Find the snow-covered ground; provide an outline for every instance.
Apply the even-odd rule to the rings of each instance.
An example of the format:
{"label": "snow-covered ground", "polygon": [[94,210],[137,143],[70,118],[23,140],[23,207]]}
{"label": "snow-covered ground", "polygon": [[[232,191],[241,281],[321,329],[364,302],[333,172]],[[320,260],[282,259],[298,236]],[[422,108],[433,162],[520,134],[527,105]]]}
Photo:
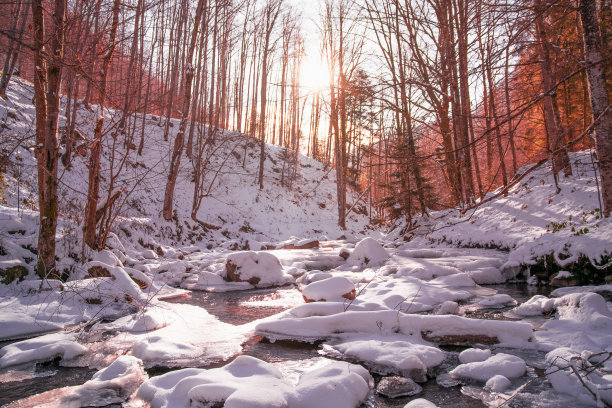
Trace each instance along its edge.
{"label": "snow-covered ground", "polygon": [[[131,193],[104,251],[87,253],[87,263],[81,263],[80,228],[86,188],[86,159],[76,156],[71,170],[62,172],[59,264],[70,273],[66,282],[37,280],[33,272],[36,242],[35,180],[30,140],[10,151],[17,164],[9,168],[8,204],[0,207],[0,268],[22,266],[28,274],[23,280],[0,285],[0,340],[12,340],[0,349],[0,382],[9,386],[36,376],[35,364],[56,359],[61,366],[99,370],[88,382],[20,400],[19,406],[70,406],[122,404],[126,406],[195,407],[222,404],[228,407],[357,407],[377,394],[398,397],[406,407],[454,406],[455,402],[421,399],[422,385],[433,382],[442,390],[458,388],[480,405],[498,406],[511,399],[521,406],[604,406],[612,404],[612,303],[608,301],[612,285],[557,289],[548,296],[537,295],[534,285],[525,290],[535,296],[510,296],[500,284],[521,274],[541,256],[553,254],[562,263],[583,256],[600,263],[612,254],[612,222],[597,218],[597,201],[587,153],[573,154],[575,176],[560,181],[561,193],[556,195],[546,170],[534,172],[505,197],[501,197],[463,215],[456,211],[434,213],[420,223],[420,235],[406,243],[396,230],[385,236],[382,232],[365,230],[366,217],[353,213],[348,233],[336,229],[333,174],[312,160],[302,157],[292,189],[280,186],[280,149],[269,146],[264,191],[254,184],[257,158],[255,146],[244,149],[241,136],[226,134],[228,146],[213,160],[215,168],[228,157],[197,217],[222,229],[205,231],[189,220],[191,201],[190,163],[184,159],[176,194],[177,221],[161,221],[161,200],[171,142],[163,142],[157,121],[147,120],[147,135],[150,139],[141,158],[132,152],[121,182]],[[204,307],[180,301],[192,291],[254,291],[282,285],[276,296],[251,300],[237,306],[281,307],[286,311],[241,325],[228,324]],[[0,137],[18,137],[32,131],[31,88],[18,81],[12,85],[0,113],[6,127]],[[263,360],[240,353],[263,337],[272,343],[285,340],[313,344],[321,356],[308,361]],[[150,378],[145,369],[169,366],[171,372]],[[86,133],[87,115],[84,111],[81,130]],[[260,251],[262,243],[276,249]],[[540,388],[528,389],[536,381]]]}

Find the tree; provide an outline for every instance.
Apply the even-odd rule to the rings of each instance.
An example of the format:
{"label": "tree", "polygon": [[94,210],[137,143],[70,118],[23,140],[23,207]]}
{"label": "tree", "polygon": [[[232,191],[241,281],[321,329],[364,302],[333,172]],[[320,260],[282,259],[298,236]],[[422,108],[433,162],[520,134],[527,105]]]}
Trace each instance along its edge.
{"label": "tree", "polygon": [[186,58],[185,71],[183,89],[184,94],[183,98],[181,122],[175,140],[164,197],[163,214],[165,220],[172,220],[172,204],[175,186],[180,164],[180,162],[183,151],[185,132],[189,115],[192,95],[192,82],[195,71],[193,65],[193,57],[197,40],[201,17],[207,1],[205,0],[199,0],[195,15],[195,19],[191,35],[190,43]]}
{"label": "tree", "polygon": [[263,11],[263,32],[264,38],[262,46],[261,75],[260,119],[259,123],[260,135],[260,150],[259,173],[258,178],[259,188],[263,190],[263,179],[265,155],[266,125],[266,110],[269,63],[268,59],[271,51],[271,36],[278,16],[280,12],[283,0],[268,0]]}
{"label": "tree", "polygon": [[50,28],[45,27],[47,20],[44,14],[42,0],[32,0],[32,23],[34,39],[34,60],[35,64],[34,83],[36,118],[36,151],[38,178],[39,210],[39,225],[37,271],[38,275],[44,278],[59,278],[59,274],[55,267],[55,235],[57,226],[58,208],[57,183],[58,159],[58,119],[60,106],[61,72],[64,41],[64,28],[65,0],[54,0],[53,16],[50,20]]}
{"label": "tree", "polygon": [[[102,66],[98,74],[98,82],[97,86],[100,93],[100,99],[98,109],[98,117],[94,129],[94,140],[91,148],[88,177],[88,190],[84,224],[84,241],[91,249],[101,249],[98,235],[96,234],[98,221],[100,217],[99,199],[100,181],[100,164],[102,148],[102,140],[104,124],[104,106],[106,95],[107,79],[110,65],[116,45],[116,37],[119,21],[119,15],[121,0],[114,0],[112,11],[112,19],[107,48],[103,58]],[[105,205],[111,204],[108,200]]]}
{"label": "tree", "polygon": [[596,150],[599,163],[599,169],[601,177],[602,191],[604,208],[603,210],[604,216],[609,217],[612,210],[612,111],[606,88],[605,68],[603,64],[602,43],[597,15],[597,9],[595,0],[581,0],[579,7],[583,30],[584,50],[590,97],[591,109],[595,124],[596,140]]}

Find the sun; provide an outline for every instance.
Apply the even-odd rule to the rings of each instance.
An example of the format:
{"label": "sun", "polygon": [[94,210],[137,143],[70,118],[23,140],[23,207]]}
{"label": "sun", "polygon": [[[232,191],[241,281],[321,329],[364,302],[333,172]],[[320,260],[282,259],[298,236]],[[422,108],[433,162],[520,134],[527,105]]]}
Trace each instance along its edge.
{"label": "sun", "polygon": [[330,78],[329,70],[326,63],[319,58],[315,58],[307,56],[302,64],[301,69],[300,78],[301,86],[314,91],[323,89],[329,86]]}

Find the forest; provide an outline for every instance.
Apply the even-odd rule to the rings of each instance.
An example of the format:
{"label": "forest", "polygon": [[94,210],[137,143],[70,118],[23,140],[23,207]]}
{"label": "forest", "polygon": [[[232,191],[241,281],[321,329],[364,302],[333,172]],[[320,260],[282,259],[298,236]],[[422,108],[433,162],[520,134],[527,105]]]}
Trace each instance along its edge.
{"label": "forest", "polygon": [[[0,384],[29,385],[27,395],[6,397],[7,406],[252,406],[406,406],[611,406],[612,304],[609,297],[612,274],[612,5],[611,0],[318,0],[9,0],[0,2],[0,290]],[[47,374],[45,363],[58,372],[70,367],[84,370],[81,379],[65,384],[67,374]],[[327,380],[336,383],[337,392],[324,391]],[[43,386],[40,378],[57,378]]]}

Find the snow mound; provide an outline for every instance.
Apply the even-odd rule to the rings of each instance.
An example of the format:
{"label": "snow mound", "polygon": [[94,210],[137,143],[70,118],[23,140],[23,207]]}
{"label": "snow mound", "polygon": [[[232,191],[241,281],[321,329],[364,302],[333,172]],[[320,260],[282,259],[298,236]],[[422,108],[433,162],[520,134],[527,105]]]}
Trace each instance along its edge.
{"label": "snow mound", "polygon": [[[558,319],[548,320],[534,333],[542,350],[550,351],[559,347],[567,347],[571,349],[592,352],[599,352],[612,349],[612,311],[603,297],[597,293],[584,292],[569,294],[554,300],[554,307],[557,311]],[[544,302],[545,306],[549,307],[548,302]]]}
{"label": "snow mound", "polygon": [[0,368],[35,361],[49,361],[58,356],[65,360],[69,360],[84,353],[87,348],[76,342],[76,334],[70,333],[54,333],[10,344],[0,349]]}
{"label": "snow mound", "polygon": [[515,305],[517,302],[510,296],[506,294],[495,294],[497,295],[490,296],[482,299],[478,301],[478,305],[485,307],[493,308],[497,308],[504,307],[510,304]]}
{"label": "snow mound", "polygon": [[388,374],[393,373],[408,377],[420,382],[426,381],[427,370],[441,364],[445,359],[445,353],[439,349],[426,343],[418,336],[383,336],[359,335],[350,337],[346,340],[328,346],[340,353],[343,359],[355,359],[366,364],[374,371],[380,374]]}
{"label": "snow mound", "polygon": [[554,309],[554,305],[555,301],[545,296],[539,295],[535,295],[527,301],[516,307],[512,311],[516,314],[520,316],[535,316],[550,312]]}
{"label": "snow mound", "polygon": [[303,288],[302,291],[304,298],[307,302],[316,301],[342,301],[355,298],[355,286],[353,282],[346,277],[336,276],[311,283]]}
{"label": "snow mound", "polygon": [[459,361],[464,364],[475,362],[479,362],[484,361],[491,357],[491,349],[479,349],[471,348],[463,351],[459,354]]}
{"label": "snow mound", "polygon": [[418,399],[413,400],[408,403],[403,407],[405,408],[438,408],[438,406],[427,400],[422,398],[418,398]]}
{"label": "snow mound", "polygon": [[496,375],[487,380],[485,385],[485,389],[490,390],[497,393],[502,392],[508,388],[511,384],[511,381],[506,377],[502,375]]}
{"label": "snow mound", "polygon": [[100,370],[93,375],[92,379],[80,386],[74,387],[73,391],[61,400],[61,406],[105,406],[113,404],[120,404],[128,399],[147,377],[140,360],[135,357],[126,355],[122,355],[107,367]]}
{"label": "snow mound", "polygon": [[226,279],[235,282],[248,282],[254,285],[260,286],[269,285],[280,285],[294,281],[290,275],[284,273],[283,268],[278,258],[268,252],[262,252],[247,251],[229,254],[226,259]]}
{"label": "snow mound", "polygon": [[329,407],[352,408],[357,406],[365,399],[373,381],[367,370],[359,366],[341,362],[334,362],[304,373],[295,387],[283,377],[282,373],[271,364],[252,357],[242,355],[224,367],[207,370],[191,368],[172,372],[147,380],[138,391],[137,396],[150,403],[152,408],[203,406],[222,404],[226,408],[267,407],[292,407],[300,408]]}
{"label": "snow mound", "polygon": [[359,242],[347,260],[348,265],[365,266],[376,266],[381,265],[387,261],[390,256],[387,250],[379,243],[371,237],[367,237]]}
{"label": "snow mound", "polygon": [[461,364],[449,372],[454,377],[463,378],[467,378],[485,382],[496,375],[502,375],[508,378],[517,378],[523,375],[526,370],[526,364],[524,360],[516,356],[503,353],[499,353],[483,361],[479,361]]}

